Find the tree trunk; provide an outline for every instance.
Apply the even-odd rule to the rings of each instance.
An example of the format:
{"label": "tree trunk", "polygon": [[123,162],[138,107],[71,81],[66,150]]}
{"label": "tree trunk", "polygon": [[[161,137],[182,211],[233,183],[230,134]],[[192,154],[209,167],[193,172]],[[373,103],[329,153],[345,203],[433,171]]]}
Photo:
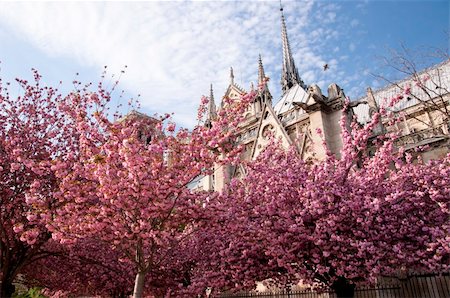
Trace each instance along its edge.
{"label": "tree trunk", "polygon": [[145,278],[145,272],[139,271],[138,272],[136,276],[134,289],[133,294],[133,298],[141,298],[143,293],[144,282]]}
{"label": "tree trunk", "polygon": [[342,277],[338,277],[338,279],[333,283],[331,288],[334,290],[338,298],[350,298],[354,297],[354,295],[355,285],[348,282],[348,280]]}
{"label": "tree trunk", "polygon": [[2,279],[0,283],[0,297],[12,297],[12,296],[15,291],[15,287],[12,283],[12,281],[6,278],[7,279]]}

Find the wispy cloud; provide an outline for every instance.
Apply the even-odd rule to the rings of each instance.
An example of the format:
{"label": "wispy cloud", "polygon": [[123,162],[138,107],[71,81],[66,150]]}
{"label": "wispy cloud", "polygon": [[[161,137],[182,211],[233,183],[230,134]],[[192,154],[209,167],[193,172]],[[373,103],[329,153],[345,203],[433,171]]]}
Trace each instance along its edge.
{"label": "wispy cloud", "polygon": [[[115,2],[95,3],[88,2],[62,3],[51,2],[47,3],[0,3],[0,25],[6,25],[13,32],[35,47],[49,55],[74,59],[80,64],[100,69],[106,64],[114,72],[119,72],[124,65],[128,65],[127,73],[122,80],[122,88],[141,94],[142,104],[147,112],[175,112],[175,119],[187,127],[195,124],[195,111],[201,95],[208,93],[210,82],[215,86],[216,100],[220,100],[228,84],[228,68],[234,66],[236,81],[248,89],[250,82],[257,79],[257,54],[262,53],[267,75],[272,79],[269,86],[276,99],[279,94],[279,81],[281,65],[280,19],[277,2],[140,2],[119,3]],[[285,2],[285,12],[289,37],[299,71],[307,83],[338,81],[339,77],[332,78],[332,73],[323,73],[322,67],[327,62],[336,76],[339,70],[339,48],[332,42],[341,36],[336,25],[338,17],[339,6],[335,4],[307,2]]]}

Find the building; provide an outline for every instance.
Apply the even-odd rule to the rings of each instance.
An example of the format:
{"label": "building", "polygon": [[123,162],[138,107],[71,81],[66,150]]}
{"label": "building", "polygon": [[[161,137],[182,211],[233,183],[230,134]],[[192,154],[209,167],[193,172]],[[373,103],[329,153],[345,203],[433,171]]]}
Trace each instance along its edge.
{"label": "building", "polygon": [[393,124],[389,123],[388,119],[383,119],[382,124],[374,134],[378,134],[386,132],[399,132],[399,137],[397,145],[413,151],[417,148],[423,146],[427,147],[420,154],[425,161],[444,157],[450,150],[450,58],[441,63],[419,72],[409,67],[406,71],[411,75],[400,81],[393,82],[384,88],[374,91],[367,87],[367,95],[356,101],[362,104],[353,108],[359,122],[363,124],[369,120],[372,113],[376,111],[392,98],[397,98],[397,103],[389,109],[399,121]]}
{"label": "building", "polygon": [[[324,141],[331,152],[339,157],[342,143],[339,121],[342,116],[346,97],[342,89],[335,82],[329,86],[326,95],[316,84],[306,85],[301,78],[295,65],[289,42],[286,23],[281,7],[281,32],[283,56],[281,77],[282,97],[273,107],[271,94],[267,86],[263,63],[259,55],[258,76],[258,83],[262,88],[244,116],[238,141],[246,147],[242,157],[246,161],[256,158],[268,142],[268,135],[274,135],[286,147],[293,145],[297,147],[299,154],[306,160],[322,160],[325,156]],[[374,133],[374,135],[391,131],[398,131],[402,134],[397,143],[409,150],[419,146],[428,145],[432,148],[423,153],[425,159],[438,158],[449,151],[449,114],[450,59],[441,64],[382,89],[375,91],[368,88],[366,96],[350,104],[351,108],[346,111],[348,118],[354,115],[362,125],[370,119],[370,115],[384,105],[385,101],[399,94],[403,96],[391,110],[404,120],[391,125],[385,118]],[[231,178],[246,175],[243,166],[216,167],[213,175],[198,179],[198,186],[206,190],[221,190]],[[230,82],[224,97],[238,100],[246,91],[234,81],[233,68],[230,72]],[[209,109],[207,124],[216,116],[216,107],[211,85]],[[223,106],[222,102],[219,109]]]}

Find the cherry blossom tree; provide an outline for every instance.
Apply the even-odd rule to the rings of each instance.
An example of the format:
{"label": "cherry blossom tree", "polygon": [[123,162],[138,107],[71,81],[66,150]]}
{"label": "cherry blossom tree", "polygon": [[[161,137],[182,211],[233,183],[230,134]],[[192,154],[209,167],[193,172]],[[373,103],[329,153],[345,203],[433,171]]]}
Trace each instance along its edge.
{"label": "cherry blossom tree", "polygon": [[[34,82],[30,83],[25,80],[16,79],[21,89],[20,96],[13,96],[9,93],[8,84],[0,80],[0,257],[0,297],[10,297],[14,291],[12,283],[16,276],[27,266],[53,253],[45,248],[47,244],[51,239],[51,234],[45,226],[46,221],[55,211],[55,200],[54,193],[57,189],[58,179],[50,169],[51,163],[58,158],[62,159],[69,152],[75,152],[77,148],[75,129],[74,123],[67,120],[65,116],[69,110],[67,104],[69,99],[57,94],[57,88],[41,86],[41,76],[33,69]],[[34,212],[29,200],[31,191],[41,197],[42,203],[49,213],[41,214]]]}
{"label": "cherry blossom tree", "polygon": [[[217,293],[225,290],[254,289],[258,280],[284,287],[302,282],[334,290],[339,297],[352,297],[356,284],[373,282],[380,276],[418,270],[439,273],[449,269],[449,240],[450,154],[443,160],[423,163],[419,160],[414,161],[411,154],[395,147],[395,134],[371,140],[371,132],[381,117],[376,113],[371,123],[361,130],[355,122],[348,131],[344,116],[341,125],[344,144],[340,160],[329,154],[324,161],[315,163],[304,163],[294,148],[286,151],[280,148],[275,141],[253,162],[246,164],[247,176],[240,181],[233,181],[223,195],[211,202],[219,212],[216,222],[196,235],[200,237],[193,244],[199,251],[199,257],[197,270],[204,273],[195,282],[212,287]],[[374,156],[368,153],[371,145],[377,146]]]}
{"label": "cherry blossom tree", "polygon": [[[90,86],[74,81],[75,90],[66,96],[59,95],[57,88],[41,87],[41,76],[34,70],[34,86],[24,80],[16,80],[23,89],[24,96],[11,97],[6,87],[1,85],[0,105],[1,207],[0,211],[1,229],[1,296],[10,296],[14,292],[13,281],[19,272],[25,274],[30,284],[38,283],[52,291],[80,293],[87,291],[96,294],[126,293],[129,273],[136,272],[135,296],[141,296],[144,291],[156,294],[174,293],[180,288],[189,286],[190,262],[182,244],[208,219],[208,211],[205,207],[210,193],[190,190],[190,184],[197,176],[208,174],[214,163],[228,163],[238,159],[240,147],[235,145],[234,139],[241,116],[255,94],[249,94],[237,101],[228,99],[216,119],[210,119],[208,126],[200,125],[191,131],[176,128],[167,115],[158,119],[136,113],[120,118],[116,112],[114,120],[108,114],[108,105],[117,82],[108,92],[101,82],[95,92],[90,91]],[[206,114],[207,99],[204,97],[199,113],[199,120]],[[61,272],[71,269],[62,283],[61,275],[46,275],[50,272]],[[89,287],[80,288],[82,278],[89,283]]]}
{"label": "cherry blossom tree", "polygon": [[[75,276],[87,276],[86,269],[98,267],[100,258],[98,248],[102,247],[105,254],[105,260],[109,260],[111,264],[102,264],[106,267],[123,268],[124,264],[115,264],[111,256],[119,254],[101,242],[93,243],[93,239],[80,241],[73,239],[67,243],[60,242],[49,223],[62,212],[64,201],[59,199],[64,196],[59,187],[61,181],[54,172],[62,166],[71,167],[80,156],[80,149],[85,139],[79,137],[81,126],[79,119],[83,115],[89,115],[92,111],[105,112],[113,90],[117,87],[117,82],[107,91],[103,87],[103,82],[99,83],[96,90],[92,92],[91,84],[84,85],[77,81],[73,81],[74,90],[63,97],[56,88],[43,85],[41,76],[33,69],[33,82],[20,79],[15,79],[21,90],[19,95],[13,97],[8,89],[10,83],[4,83],[0,78],[0,250],[0,297],[10,297],[14,291],[12,283],[19,274],[25,275],[25,284],[31,284],[38,280],[43,285],[54,285],[53,290],[68,290],[67,285],[60,282],[65,276],[65,282],[74,285],[79,280]],[[70,274],[53,275],[56,279],[37,273],[48,272],[48,265],[53,265],[51,272],[62,272],[62,268],[71,269]],[[97,292],[105,293],[112,288],[101,284],[102,278],[96,277]],[[89,121],[83,124],[93,127],[93,122]],[[95,262],[86,267],[87,260]],[[107,282],[120,280],[117,276]],[[127,270],[120,269],[125,277]],[[80,246],[84,253],[79,255]],[[84,266],[74,266],[83,262]],[[80,289],[74,286],[73,291]]]}
{"label": "cherry blossom tree", "polygon": [[[229,100],[209,126],[199,125],[192,130],[176,129],[175,124],[165,117],[153,118],[135,112],[112,122],[103,108],[106,104],[104,96],[90,96],[92,106],[75,109],[71,119],[76,122],[79,139],[79,154],[69,154],[62,160],[55,160],[51,168],[60,181],[58,194],[58,211],[47,222],[47,229],[52,232],[52,237],[61,243],[70,245],[81,239],[94,238],[109,245],[119,256],[119,261],[126,263],[136,270],[134,297],[141,297],[144,292],[148,294],[176,292],[187,285],[185,260],[180,259],[177,253],[185,240],[190,238],[208,219],[208,210],[205,206],[210,193],[190,190],[190,183],[200,175],[209,174],[214,163],[229,163],[239,159],[240,146],[235,146],[234,140],[238,125],[249,101],[253,98],[254,94],[249,94],[237,101]],[[29,201],[47,217],[45,202],[39,194],[33,194]],[[205,114],[207,101],[205,97],[199,112],[199,120]]]}
{"label": "cherry blossom tree", "polygon": [[[0,208],[1,296],[10,296],[13,291],[12,282],[19,273],[52,292],[125,296],[134,285],[134,296],[191,296],[204,293],[209,288],[215,295],[222,291],[254,288],[257,281],[264,281],[279,286],[287,286],[301,281],[333,289],[340,296],[352,296],[356,283],[375,281],[379,276],[394,274],[398,271],[419,270],[438,272],[449,270],[449,237],[450,157],[425,164],[412,158],[411,154],[395,147],[395,135],[380,136],[373,140],[371,132],[382,116],[376,112],[371,123],[362,129],[354,123],[347,125],[345,116],[341,124],[343,144],[340,160],[329,153],[324,161],[310,164],[302,161],[295,149],[281,150],[275,139],[256,160],[245,165],[248,174],[241,180],[233,180],[222,194],[192,190],[192,182],[200,176],[210,174],[214,164],[239,162],[241,149],[235,142],[242,116],[254,94],[248,94],[238,101],[228,100],[216,119],[190,130],[177,128],[168,115],[158,118],[134,112],[115,121],[107,114],[111,94],[100,84],[96,93],[75,81],[75,91],[66,96],[57,95],[57,89],[40,86],[40,76],[35,72],[35,85],[19,79],[24,95],[14,99],[0,84]],[[205,116],[207,101],[204,97],[199,113],[199,119]],[[371,145],[376,147],[374,155],[369,154]]]}

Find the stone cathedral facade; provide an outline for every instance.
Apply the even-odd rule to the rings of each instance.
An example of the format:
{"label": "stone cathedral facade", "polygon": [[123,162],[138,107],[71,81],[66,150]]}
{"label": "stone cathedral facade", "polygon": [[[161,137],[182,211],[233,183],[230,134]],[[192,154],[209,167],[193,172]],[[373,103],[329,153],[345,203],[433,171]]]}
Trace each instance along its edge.
{"label": "stone cathedral facade", "polygon": [[[450,108],[450,96],[448,91],[450,86],[450,59],[416,76],[430,76],[426,83],[433,94],[429,94],[417,85],[416,78],[409,78],[377,91],[368,88],[366,96],[350,104],[351,108],[344,112],[343,108],[346,98],[343,90],[335,82],[329,86],[324,94],[316,84],[306,85],[301,78],[296,67],[289,42],[285,19],[281,7],[281,33],[283,54],[281,80],[282,95],[275,105],[267,84],[262,60],[260,55],[258,70],[258,85],[263,86],[262,90],[258,90],[257,96],[245,114],[241,125],[238,141],[246,147],[241,159],[248,160],[255,159],[267,144],[269,135],[274,135],[284,147],[295,146],[304,160],[320,160],[325,158],[324,141],[331,152],[339,156],[342,143],[339,120],[345,112],[350,119],[355,114],[359,122],[363,125],[370,119],[370,115],[380,107],[386,99],[403,92],[406,86],[412,86],[411,96],[406,97],[393,107],[393,112],[400,114],[404,121],[391,125],[386,121],[382,121],[374,135],[394,130],[402,133],[398,143],[408,149],[426,145],[430,148],[423,153],[425,159],[438,158],[449,152],[449,114],[445,112]],[[222,166],[215,168],[213,175],[202,177],[197,181],[196,187],[206,190],[215,190],[220,191],[231,178],[245,175],[244,167]],[[246,91],[234,81],[233,68],[230,72],[230,82],[224,97],[238,100]],[[211,90],[207,123],[217,115],[217,112],[211,85]]]}

